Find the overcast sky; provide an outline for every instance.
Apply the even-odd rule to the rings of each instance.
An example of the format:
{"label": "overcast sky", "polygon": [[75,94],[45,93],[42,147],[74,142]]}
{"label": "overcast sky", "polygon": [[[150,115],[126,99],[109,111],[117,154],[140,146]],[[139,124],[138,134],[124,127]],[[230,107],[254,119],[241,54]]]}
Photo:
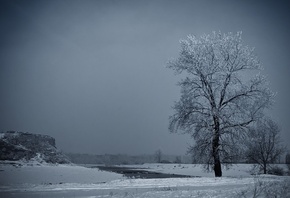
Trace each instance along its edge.
{"label": "overcast sky", "polygon": [[287,1],[227,1],[184,0],[178,1],[138,0],[126,1],[119,0],[87,1],[79,1],[27,0],[23,1],[1,0],[0,15],[0,131],[12,130],[30,132],[50,135],[54,137],[59,148],[66,152],[90,153],[101,154],[107,153],[116,154],[150,154],[159,149],[168,154],[185,154],[187,147],[194,142],[187,135],[169,134],[168,129],[168,118],[174,111],[170,108],[180,96],[179,89],[176,84],[181,77],[173,75],[173,71],[166,68],[166,61],[177,56],[180,48],[179,40],[190,34],[199,35],[213,31],[232,32],[242,31],[245,44],[254,47],[265,69],[263,73],[267,75],[273,91],[277,93],[276,102],[269,114],[281,125],[283,141],[289,145],[290,139],[290,28],[290,7]]}

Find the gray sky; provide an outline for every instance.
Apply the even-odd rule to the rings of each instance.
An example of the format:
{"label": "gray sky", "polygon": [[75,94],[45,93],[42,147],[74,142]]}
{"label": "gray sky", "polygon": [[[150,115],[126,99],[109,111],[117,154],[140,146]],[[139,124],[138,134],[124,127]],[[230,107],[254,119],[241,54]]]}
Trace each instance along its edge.
{"label": "gray sky", "polygon": [[25,131],[50,135],[56,138],[58,147],[66,152],[74,152],[102,154],[106,153],[149,154],[160,148],[166,154],[185,154],[187,146],[193,142],[187,135],[169,134],[168,129],[168,117],[174,112],[170,108],[180,95],[179,88],[176,84],[180,77],[174,76],[173,72],[166,68],[166,63],[170,58],[177,57],[180,48],[179,40],[190,34],[200,35],[214,31],[231,32],[242,31],[245,43],[256,48],[256,52],[265,68],[264,72],[268,77],[273,91],[277,92],[276,102],[269,114],[282,126],[282,137],[286,144],[290,142],[290,110],[289,106],[290,96],[290,35],[290,7],[287,1],[241,1],[185,1],[161,1],[156,0],[124,1],[119,0],[87,1],[43,1],[25,1],[1,0],[0,8],[0,130],[4,131],[8,130]]}

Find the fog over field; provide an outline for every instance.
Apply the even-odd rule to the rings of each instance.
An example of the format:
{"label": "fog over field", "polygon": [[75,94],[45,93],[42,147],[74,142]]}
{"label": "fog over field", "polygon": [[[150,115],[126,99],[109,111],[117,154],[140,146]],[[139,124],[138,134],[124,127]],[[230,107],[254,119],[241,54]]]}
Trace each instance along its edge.
{"label": "fog over field", "polygon": [[30,0],[26,1],[10,0],[1,0],[0,5],[0,131],[12,130],[44,134],[54,137],[58,148],[65,152],[97,154],[152,154],[158,149],[167,154],[182,155],[186,153],[187,147],[194,142],[188,135],[170,134],[168,130],[168,118],[173,112],[172,107],[180,96],[180,88],[175,84],[180,80],[180,76],[175,76],[173,71],[165,67],[167,61],[178,56],[180,48],[179,40],[190,34],[198,35],[209,34],[213,31],[230,32],[242,31],[244,43],[254,48],[264,67],[263,73],[268,77],[270,88],[277,93],[273,107],[267,112],[281,127],[281,137],[285,143],[290,142],[290,113],[289,109],[290,93],[290,58],[289,54],[290,48],[290,7],[288,1],[207,1],[202,0],[192,1],[187,0],[181,1],[168,0],[154,1],[106,0],[94,1],[90,0],[82,1]]}

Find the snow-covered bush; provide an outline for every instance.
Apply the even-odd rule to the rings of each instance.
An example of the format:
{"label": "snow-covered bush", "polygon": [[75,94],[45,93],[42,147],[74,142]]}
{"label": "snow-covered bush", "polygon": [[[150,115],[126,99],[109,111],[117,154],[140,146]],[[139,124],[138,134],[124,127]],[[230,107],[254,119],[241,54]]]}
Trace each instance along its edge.
{"label": "snow-covered bush", "polygon": [[278,181],[272,182],[267,182],[259,180],[259,177],[254,184],[254,186],[250,186],[246,189],[242,191],[237,193],[237,197],[250,198],[286,198],[290,197],[290,179],[285,179],[284,181],[276,182]]}

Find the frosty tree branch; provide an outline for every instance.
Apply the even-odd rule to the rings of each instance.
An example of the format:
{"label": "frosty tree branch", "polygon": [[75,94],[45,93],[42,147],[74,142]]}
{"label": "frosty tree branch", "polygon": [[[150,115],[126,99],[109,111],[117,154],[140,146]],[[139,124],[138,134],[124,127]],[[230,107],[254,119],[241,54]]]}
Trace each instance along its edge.
{"label": "frosty tree branch", "polygon": [[[174,70],[178,74],[183,73],[186,77],[177,84],[181,87],[181,98],[174,106],[175,114],[170,117],[170,123],[169,128],[171,132],[177,132],[179,131],[192,134],[197,146],[192,149],[197,158],[199,158],[201,163],[208,162],[213,163],[216,176],[221,176],[220,161],[228,161],[232,160],[230,156],[235,156],[237,148],[229,145],[233,145],[231,142],[237,139],[236,133],[243,132],[243,129],[261,117],[263,109],[267,107],[271,104],[272,93],[265,86],[265,78],[260,75],[252,76],[252,72],[260,69],[261,67],[258,59],[254,53],[254,49],[242,45],[241,33],[234,34],[232,33],[225,34],[213,32],[211,35],[204,35],[199,38],[191,35],[186,39],[181,41],[181,50],[178,58],[168,63],[168,67]],[[207,146],[207,159],[198,152],[198,148],[202,148],[210,142],[211,146]],[[222,138],[227,135],[236,138]]]}

